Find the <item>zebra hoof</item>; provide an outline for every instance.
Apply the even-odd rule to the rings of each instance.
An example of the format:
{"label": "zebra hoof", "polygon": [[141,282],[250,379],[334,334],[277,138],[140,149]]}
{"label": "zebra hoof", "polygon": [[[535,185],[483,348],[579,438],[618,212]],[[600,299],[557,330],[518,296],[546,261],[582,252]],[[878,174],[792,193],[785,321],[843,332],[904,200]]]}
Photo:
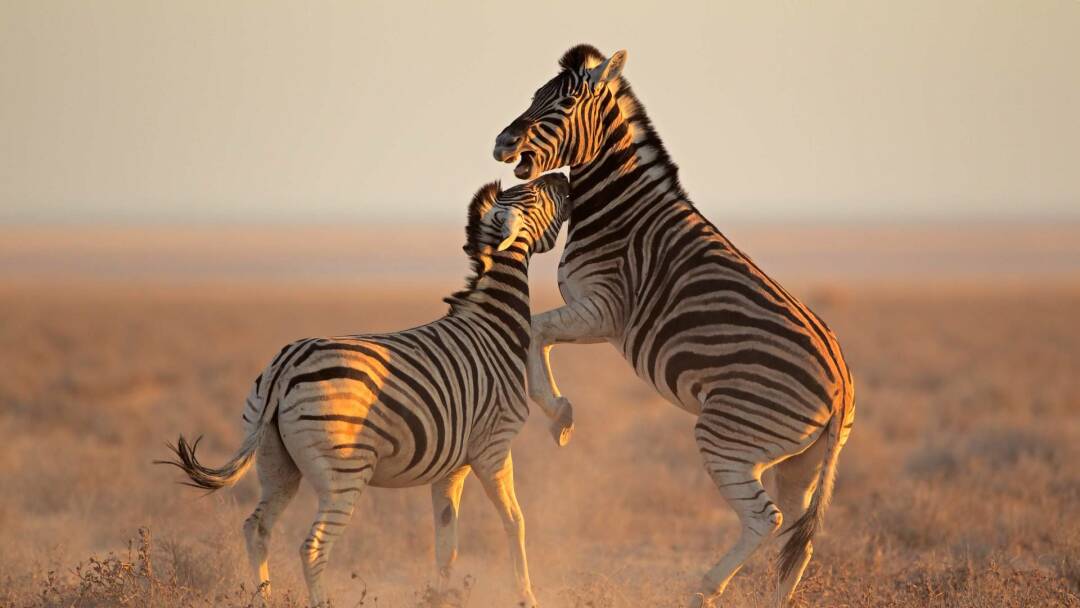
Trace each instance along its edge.
{"label": "zebra hoof", "polygon": [[551,433],[556,442],[559,447],[564,447],[570,442],[574,428],[572,405],[565,398],[559,397],[561,404],[554,420],[551,426]]}
{"label": "zebra hoof", "polygon": [[572,422],[566,426],[562,426],[557,422],[552,425],[551,429],[552,435],[559,447],[564,447],[569,443],[573,433],[574,427]]}

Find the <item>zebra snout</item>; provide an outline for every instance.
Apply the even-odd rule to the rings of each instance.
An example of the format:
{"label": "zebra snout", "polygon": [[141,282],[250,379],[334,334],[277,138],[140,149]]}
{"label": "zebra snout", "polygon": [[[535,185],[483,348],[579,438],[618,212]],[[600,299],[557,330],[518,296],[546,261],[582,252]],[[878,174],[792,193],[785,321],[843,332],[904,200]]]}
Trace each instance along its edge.
{"label": "zebra snout", "polygon": [[498,135],[495,142],[494,153],[495,159],[500,162],[512,162],[517,156],[518,151],[524,139],[525,130],[521,125],[512,124]]}

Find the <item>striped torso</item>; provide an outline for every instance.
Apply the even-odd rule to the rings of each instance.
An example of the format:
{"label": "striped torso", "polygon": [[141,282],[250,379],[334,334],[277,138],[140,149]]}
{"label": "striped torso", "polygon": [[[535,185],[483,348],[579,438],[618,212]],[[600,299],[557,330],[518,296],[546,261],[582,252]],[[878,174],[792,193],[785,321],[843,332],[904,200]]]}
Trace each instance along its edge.
{"label": "striped torso", "polygon": [[[640,376],[673,403],[696,415],[707,401],[729,404],[742,427],[756,419],[785,427],[783,443],[800,443],[817,434],[841,401],[852,391],[850,376],[835,337],[822,320],[758,268],[689,203],[678,184],[677,170],[650,131],[635,133],[630,128],[590,164],[571,169],[571,198],[574,202],[566,248],[559,266],[560,289],[567,302],[588,298],[615,322],[615,335],[610,339]],[[763,427],[761,439],[770,442],[772,430]]]}
{"label": "striped torso", "polygon": [[302,340],[286,346],[255,383],[244,417],[247,422],[258,418],[264,404],[276,400],[279,430],[291,451],[296,446],[328,464],[345,479],[359,472],[350,462],[376,462],[371,485],[397,487],[428,484],[467,464],[501,463],[529,413],[523,384],[529,321],[527,271],[519,253],[508,254],[480,279],[479,286],[456,301],[450,314],[429,324],[393,333]]}

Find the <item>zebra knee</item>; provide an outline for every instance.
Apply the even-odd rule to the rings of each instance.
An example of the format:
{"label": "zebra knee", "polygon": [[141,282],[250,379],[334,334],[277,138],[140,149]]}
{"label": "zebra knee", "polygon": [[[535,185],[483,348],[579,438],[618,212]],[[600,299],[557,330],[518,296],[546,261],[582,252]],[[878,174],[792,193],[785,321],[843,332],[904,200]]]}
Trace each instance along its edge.
{"label": "zebra knee", "polygon": [[262,520],[261,513],[257,510],[245,520],[243,526],[244,534],[249,546],[254,549],[261,549],[265,544],[265,538],[269,535],[269,531],[264,527]]}
{"label": "zebra knee", "polygon": [[525,519],[523,513],[519,510],[515,510],[504,517],[504,529],[507,534],[512,535],[516,535],[522,532],[525,526]]}
{"label": "zebra knee", "polygon": [[768,514],[768,520],[773,527],[774,532],[782,526],[783,518],[783,514],[776,505],[771,505],[771,510],[767,512]]}
{"label": "zebra knee", "polygon": [[254,513],[247,518],[246,518],[243,525],[243,529],[246,537],[250,540],[257,532],[259,517],[257,513]]}
{"label": "zebra knee", "polygon": [[309,535],[301,544],[299,551],[300,557],[306,571],[310,571],[319,560],[321,552],[321,545],[316,534]]}
{"label": "zebra knee", "polygon": [[760,510],[750,512],[744,521],[744,525],[751,530],[758,536],[763,537],[770,537],[777,533],[782,527],[784,518],[782,513],[778,507],[770,500],[766,500]]}
{"label": "zebra knee", "polygon": [[775,534],[782,526],[783,520],[783,514],[775,504],[770,501],[767,505],[765,510],[762,515],[761,520],[763,522],[767,535]]}

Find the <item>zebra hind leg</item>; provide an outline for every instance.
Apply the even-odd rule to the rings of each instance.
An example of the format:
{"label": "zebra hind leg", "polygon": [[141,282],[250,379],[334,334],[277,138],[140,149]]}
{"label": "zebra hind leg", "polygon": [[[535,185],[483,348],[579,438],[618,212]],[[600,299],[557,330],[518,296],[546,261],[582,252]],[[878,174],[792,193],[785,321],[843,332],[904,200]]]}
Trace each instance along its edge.
{"label": "zebra hind leg", "polygon": [[270,422],[257,451],[256,465],[261,486],[261,499],[253,514],[243,523],[249,559],[258,584],[257,604],[264,604],[270,598],[270,584],[267,560],[269,544],[274,523],[296,494],[300,479],[300,472],[284,447],[275,423]]}
{"label": "zebra hind leg", "polygon": [[332,467],[325,466],[326,460],[315,461],[320,465],[315,467],[313,462],[301,469],[314,487],[318,498],[318,511],[309,533],[299,549],[306,583],[309,591],[311,608],[328,608],[330,604],[322,579],[334,543],[339,536],[343,534],[353,512],[356,503],[372,476],[375,462],[370,460],[329,461],[334,463]]}
{"label": "zebra hind leg", "polygon": [[778,507],[773,503],[761,482],[762,465],[751,463],[745,447],[726,442],[716,432],[700,421],[696,429],[696,437],[706,468],[725,500],[737,515],[742,525],[741,534],[736,543],[705,575],[700,592],[695,595],[690,605],[694,608],[713,606],[715,601],[723,592],[733,577],[747,560],[768,540],[781,525],[782,515]]}

